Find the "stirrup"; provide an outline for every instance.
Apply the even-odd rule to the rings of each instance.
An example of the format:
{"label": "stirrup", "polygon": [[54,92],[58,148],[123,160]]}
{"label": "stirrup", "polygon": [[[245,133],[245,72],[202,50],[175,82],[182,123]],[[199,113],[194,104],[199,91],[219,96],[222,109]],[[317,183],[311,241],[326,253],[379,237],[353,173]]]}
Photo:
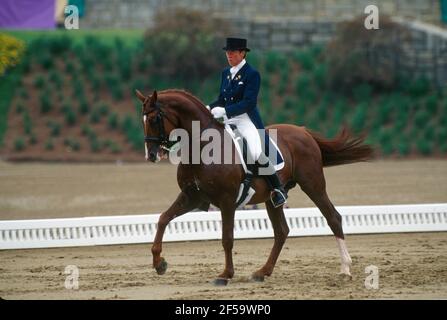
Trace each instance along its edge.
{"label": "stirrup", "polygon": [[274,207],[277,208],[287,203],[287,197],[282,191],[278,189],[274,189],[271,193],[270,195],[270,199]]}

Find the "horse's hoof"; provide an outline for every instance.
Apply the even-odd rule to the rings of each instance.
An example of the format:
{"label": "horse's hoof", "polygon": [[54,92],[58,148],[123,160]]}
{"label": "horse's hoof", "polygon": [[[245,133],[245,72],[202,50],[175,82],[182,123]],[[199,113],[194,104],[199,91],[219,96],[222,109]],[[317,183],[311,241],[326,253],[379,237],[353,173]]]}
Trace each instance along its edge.
{"label": "horse's hoof", "polygon": [[263,282],[265,278],[264,275],[254,274],[252,274],[251,279],[256,282]]}
{"label": "horse's hoof", "polygon": [[229,279],[223,278],[216,278],[213,282],[214,285],[217,286],[225,286],[229,283]]}
{"label": "horse's hoof", "polygon": [[165,273],[167,269],[168,265],[165,259],[163,258],[161,258],[161,261],[158,267],[155,268],[158,275],[162,275],[165,274]]}
{"label": "horse's hoof", "polygon": [[352,280],[352,275],[349,273],[350,274],[346,273],[338,273],[338,277],[342,280],[344,280],[348,281]]}

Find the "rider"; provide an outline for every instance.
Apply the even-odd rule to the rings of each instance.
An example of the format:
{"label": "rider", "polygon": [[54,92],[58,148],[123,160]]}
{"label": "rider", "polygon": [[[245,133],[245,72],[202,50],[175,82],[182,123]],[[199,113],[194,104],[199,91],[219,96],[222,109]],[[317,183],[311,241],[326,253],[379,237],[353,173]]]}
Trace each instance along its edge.
{"label": "rider", "polygon": [[265,129],[257,107],[257,98],[260,87],[260,74],[246,62],[246,55],[250,50],[247,46],[247,40],[240,38],[227,38],[225,48],[227,60],[230,66],[223,70],[221,79],[220,92],[217,101],[211,103],[208,107],[215,118],[224,118],[225,124],[236,126],[239,132],[247,142],[249,157],[254,160],[255,164],[259,166],[262,164],[263,172],[267,172],[266,178],[271,190],[271,200],[274,206],[278,207],[286,203],[286,194],[281,184],[275,169],[273,165],[265,154],[262,149],[261,138],[257,129]]}

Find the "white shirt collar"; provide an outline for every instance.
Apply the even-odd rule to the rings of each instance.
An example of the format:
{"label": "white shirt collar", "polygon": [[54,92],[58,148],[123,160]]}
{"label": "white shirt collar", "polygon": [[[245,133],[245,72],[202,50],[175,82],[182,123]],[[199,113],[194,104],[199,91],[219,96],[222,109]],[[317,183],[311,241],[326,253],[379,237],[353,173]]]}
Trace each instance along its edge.
{"label": "white shirt collar", "polygon": [[244,58],[239,64],[235,66],[230,69],[231,77],[232,80],[236,74],[239,72],[241,68],[245,65],[246,61]]}

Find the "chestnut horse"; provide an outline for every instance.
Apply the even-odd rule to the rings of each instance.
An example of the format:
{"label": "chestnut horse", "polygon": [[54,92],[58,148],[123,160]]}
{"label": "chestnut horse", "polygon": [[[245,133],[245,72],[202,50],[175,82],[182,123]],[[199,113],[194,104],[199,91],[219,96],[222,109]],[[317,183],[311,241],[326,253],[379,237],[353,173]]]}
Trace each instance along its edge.
{"label": "chestnut horse", "polygon": [[[270,125],[267,130],[277,129],[277,144],[281,151],[286,164],[278,173],[280,179],[287,191],[299,184],[301,188],[317,206],[325,218],[335,237],[341,256],[341,274],[350,276],[351,259],[345,244],[341,217],[327,195],[323,167],[365,161],[373,158],[373,150],[370,146],[363,144],[363,138],[353,137],[345,128],[335,139],[325,139],[303,127],[287,124]],[[237,198],[240,185],[245,175],[242,165],[234,162],[233,164],[191,164],[179,163],[177,173],[177,180],[181,191],[174,203],[160,215],[156,235],[152,246],[153,266],[160,276],[167,271],[167,263],[161,255],[163,234],[169,222],[175,218],[197,208],[205,210],[212,204],[221,209],[222,225],[222,243],[225,254],[225,268],[213,282],[217,285],[226,285],[234,274],[232,254],[234,222]],[[224,136],[225,132],[224,126],[214,118],[201,101],[186,91],[171,89],[145,96],[137,90],[136,94],[143,104],[142,113],[145,138],[146,159],[155,162],[167,156],[166,148],[170,132],[174,129],[181,128],[187,131],[190,138],[192,131],[192,121],[200,121],[200,129],[213,128]],[[258,177],[253,179],[252,186],[256,192],[248,204],[256,204],[264,202],[274,231],[274,243],[267,261],[261,268],[252,274],[252,280],[263,281],[265,276],[271,275],[281,250],[288,235],[289,230],[282,207],[275,208],[270,201],[270,192],[264,178]]]}

